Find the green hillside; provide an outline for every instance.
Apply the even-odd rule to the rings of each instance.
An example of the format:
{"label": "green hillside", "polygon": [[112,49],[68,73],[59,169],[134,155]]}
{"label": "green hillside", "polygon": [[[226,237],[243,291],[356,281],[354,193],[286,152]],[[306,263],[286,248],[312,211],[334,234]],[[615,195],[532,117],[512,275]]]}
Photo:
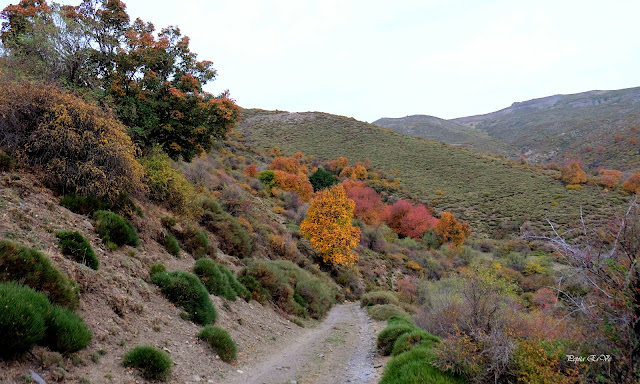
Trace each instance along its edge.
{"label": "green hillside", "polygon": [[493,138],[484,132],[474,128],[451,121],[431,116],[423,115],[415,115],[402,118],[382,118],[373,122],[373,124],[388,128],[403,134],[420,137],[432,141],[447,143],[452,145],[461,146],[485,153],[502,153],[508,156],[513,156],[517,153],[514,148],[498,139]]}
{"label": "green hillside", "polygon": [[640,87],[626,89],[610,91],[596,91],[567,95],[558,95],[516,103],[506,109],[483,115],[459,118],[451,121],[486,132],[491,137],[510,144],[534,160],[561,162],[574,159],[581,159],[587,167],[595,170],[599,167],[627,170],[640,170],[640,136]]}
{"label": "green hillside", "polygon": [[400,134],[390,130],[350,118],[315,112],[295,113],[254,110],[244,110],[241,130],[250,145],[265,148],[277,146],[287,153],[291,154],[298,151],[328,159],[344,156],[353,161],[370,158],[372,166],[389,171],[398,170],[404,187],[419,197],[432,202],[437,210],[450,210],[470,222],[474,230],[492,235],[504,223],[509,223],[512,228],[528,220],[538,227],[546,225],[544,221],[547,216],[553,221],[565,225],[574,224],[581,205],[588,220],[606,220],[610,212],[610,206],[622,206],[626,197],[613,193],[605,193],[594,187],[587,187],[578,191],[567,190],[563,184],[548,176],[520,166],[515,166],[502,159],[476,154],[469,151]]}

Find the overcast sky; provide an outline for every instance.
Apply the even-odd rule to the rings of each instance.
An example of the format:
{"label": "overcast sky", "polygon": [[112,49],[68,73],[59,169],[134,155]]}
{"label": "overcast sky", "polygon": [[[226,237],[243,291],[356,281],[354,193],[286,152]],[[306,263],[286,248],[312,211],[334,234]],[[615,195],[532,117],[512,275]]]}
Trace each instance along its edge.
{"label": "overcast sky", "polygon": [[640,1],[542,0],[531,1],[415,0],[376,1],[372,0],[286,0],[282,1],[204,0],[125,0],[131,16],[153,22],[158,29],[167,25],[178,25],[191,39],[191,46],[201,59],[213,60],[219,76],[207,89],[217,93],[227,88],[242,107],[298,111],[320,111],[343,115],[370,122],[381,117],[400,117],[413,114],[426,114],[444,118],[452,118],[491,112],[508,106],[513,102],[562,93],[574,93],[596,89],[616,89],[640,86],[640,34],[639,29]]}

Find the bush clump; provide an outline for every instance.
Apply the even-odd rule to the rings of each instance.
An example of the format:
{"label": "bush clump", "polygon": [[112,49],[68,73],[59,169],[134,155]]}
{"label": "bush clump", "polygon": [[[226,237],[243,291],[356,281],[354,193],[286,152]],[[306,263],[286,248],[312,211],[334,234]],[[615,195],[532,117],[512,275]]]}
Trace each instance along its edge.
{"label": "bush clump", "polygon": [[250,300],[250,294],[246,288],[238,281],[230,270],[224,266],[217,264],[209,259],[203,258],[196,261],[194,268],[194,272],[200,279],[209,292],[217,296],[223,297],[229,300],[234,300],[239,296]]}
{"label": "bush clump", "polygon": [[375,320],[383,321],[387,321],[390,317],[394,316],[401,317],[408,317],[408,314],[402,308],[392,304],[378,304],[376,305],[368,306],[367,311],[370,317]]}
{"label": "bush clump", "polygon": [[466,381],[449,373],[442,372],[430,364],[435,358],[434,352],[430,349],[422,347],[418,347],[401,354],[389,361],[385,367],[380,384],[462,384]]}
{"label": "bush clump", "polygon": [[65,255],[71,256],[74,261],[85,265],[95,270],[97,270],[99,266],[99,261],[89,242],[79,232],[73,231],[64,231],[56,234],[56,236],[59,240],[60,244],[61,252]]}
{"label": "bush clump", "polygon": [[126,220],[114,212],[108,211],[97,211],[92,215],[96,221],[96,231],[105,243],[113,243],[119,246],[124,245],[130,245],[136,247],[139,245],[139,239],[136,231],[132,225]]}
{"label": "bush clump", "polygon": [[393,346],[391,354],[393,357],[412,349],[418,346],[430,348],[439,343],[439,339],[435,336],[424,330],[420,329],[415,330],[407,333],[405,333],[398,337]]}
{"label": "bush clump", "polygon": [[1,81],[0,86],[0,114],[3,118],[3,126],[0,132],[0,141],[11,156],[18,157],[26,164],[40,168],[47,184],[57,189],[88,196],[98,196],[112,200],[122,193],[136,193],[144,189],[142,167],[136,159],[136,149],[131,139],[126,133],[126,127],[105,110],[55,86],[31,83],[27,81],[17,82]]}
{"label": "bush clump", "polygon": [[217,319],[217,312],[210,299],[209,294],[206,288],[195,275],[182,271],[163,271],[152,274],[151,281],[158,286],[167,299],[173,303],[182,306],[191,320],[199,324],[204,325],[212,323]]}
{"label": "bush clump", "polygon": [[167,381],[171,372],[171,368],[173,364],[169,355],[165,352],[153,346],[137,346],[127,352],[123,359],[122,364],[125,367],[131,367],[139,369],[143,377],[149,380],[154,380]]}
{"label": "bush clump", "polygon": [[264,305],[266,302],[271,300],[271,296],[268,290],[264,288],[260,282],[252,276],[241,276],[238,280],[247,290],[252,298],[260,303]]}
{"label": "bush clump", "polygon": [[0,150],[0,172],[5,172],[10,171],[12,170],[14,166],[14,162],[13,158],[4,152],[5,151]]}
{"label": "bush clump", "polygon": [[198,334],[198,338],[206,341],[215,351],[223,361],[229,363],[235,360],[237,355],[237,348],[236,344],[232,339],[228,332],[218,327],[212,326],[205,326]]}
{"label": "bush clump", "polygon": [[44,337],[46,329],[45,318],[51,306],[45,295],[25,286],[12,282],[0,283],[0,357],[10,357],[27,351]]}
{"label": "bush clump", "polygon": [[54,306],[49,315],[46,322],[47,327],[45,337],[45,344],[54,350],[63,353],[70,353],[78,351],[85,348],[91,340],[92,336],[91,332],[80,317],[68,309],[58,306]]}
{"label": "bush clump", "polygon": [[221,209],[217,202],[214,209],[207,209],[211,208],[203,204],[204,213],[201,218],[201,224],[207,229],[217,236],[220,240],[220,246],[221,250],[230,255],[240,258],[245,258],[251,254],[253,247],[253,242],[251,237],[245,227],[240,224],[237,219]]}
{"label": "bush clump", "polygon": [[169,233],[166,233],[164,239],[164,246],[167,252],[172,255],[176,257],[180,256],[180,246],[176,238],[173,234]]}
{"label": "bush clump", "polygon": [[72,309],[75,308],[79,300],[79,294],[77,284],[63,275],[60,271],[53,266],[48,258],[41,253],[33,249],[18,245],[12,242],[4,240],[0,240],[0,282],[13,281],[26,285],[34,289],[45,293],[52,302],[59,304]]}
{"label": "bush clump", "polygon": [[172,161],[167,154],[163,153],[159,147],[154,147],[154,153],[150,156],[142,159],[141,162],[144,168],[145,178],[146,183],[149,188],[149,198],[154,201],[167,203],[170,207],[180,212],[186,212],[188,207],[193,199],[194,192],[193,187],[185,178],[183,174],[172,166]]}
{"label": "bush clump", "polygon": [[361,307],[364,307],[372,305],[390,304],[398,306],[400,305],[399,299],[395,295],[395,294],[389,291],[375,291],[364,294],[361,298]]}
{"label": "bush clump", "polygon": [[397,322],[390,322],[388,326],[378,335],[377,340],[377,346],[380,352],[383,356],[387,356],[391,353],[395,343],[398,338],[402,335],[413,331],[417,329],[415,325],[399,321]]}
{"label": "bush clump", "polygon": [[195,259],[199,259],[209,254],[212,250],[210,242],[205,232],[198,228],[190,228],[184,236],[183,246],[186,251],[190,253]]}

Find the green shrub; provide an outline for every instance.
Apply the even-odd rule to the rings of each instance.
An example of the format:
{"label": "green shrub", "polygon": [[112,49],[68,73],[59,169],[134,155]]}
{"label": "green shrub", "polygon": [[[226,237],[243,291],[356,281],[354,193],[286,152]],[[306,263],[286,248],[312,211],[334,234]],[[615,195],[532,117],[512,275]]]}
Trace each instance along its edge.
{"label": "green shrub", "polygon": [[230,255],[240,258],[244,258],[249,256],[253,248],[253,242],[247,230],[238,222],[236,218],[225,212],[218,213],[206,210],[201,219],[201,224],[206,228],[217,236],[220,240],[220,247],[222,251]]}
{"label": "green shrub", "polygon": [[230,300],[234,300],[236,296],[235,292],[230,285],[227,275],[223,274],[220,269],[220,266],[218,265],[210,259],[204,258],[197,260],[194,266],[194,273],[199,277],[201,281],[210,293],[219,296],[226,298]]}
{"label": "green shrub", "polygon": [[140,370],[143,377],[149,380],[154,380],[167,381],[170,374],[173,363],[169,355],[165,352],[153,346],[137,346],[127,352],[123,359],[122,364],[125,367],[132,367],[137,368]]}
{"label": "green shrub", "polygon": [[92,334],[82,319],[77,315],[68,309],[58,306],[54,306],[46,321],[46,325],[45,344],[53,350],[63,353],[71,353],[85,348],[91,340]]}
{"label": "green shrub", "polygon": [[60,271],[53,266],[48,258],[36,250],[18,245],[12,242],[4,240],[0,240],[0,282],[15,281],[28,286],[34,289],[45,293],[52,302],[59,304],[72,309],[76,307],[79,299],[79,294],[77,284],[63,275]]}
{"label": "green shrub", "polygon": [[175,236],[170,233],[166,233],[165,235],[164,242],[164,246],[168,253],[174,256],[178,257],[180,254],[180,247],[178,242]]}
{"label": "green shrub", "polygon": [[13,282],[0,283],[0,356],[5,357],[12,356],[27,351],[44,337],[46,328],[45,318],[51,306],[45,295],[37,292],[30,288]]}
{"label": "green shrub", "polygon": [[97,211],[92,215],[96,221],[96,231],[105,243],[111,242],[120,246],[125,244],[137,247],[139,244],[139,238],[133,226],[125,219],[113,212],[109,211]]}
{"label": "green shrub", "polygon": [[398,306],[401,304],[395,294],[389,291],[374,291],[364,294],[361,298],[361,307],[372,305],[387,304],[392,304]]}
{"label": "green shrub", "polygon": [[199,259],[209,254],[211,250],[210,242],[205,232],[198,228],[190,228],[187,232],[183,244],[183,248],[192,255],[195,259]]}
{"label": "green shrub", "polygon": [[182,271],[172,271],[168,272],[164,271],[153,274],[151,278],[152,282],[160,287],[162,292],[168,300],[177,305],[181,305],[188,314],[190,319],[199,324],[205,325],[214,322],[217,318],[217,312],[210,299],[208,291],[205,287],[195,275]]}
{"label": "green shrub", "polygon": [[5,172],[10,171],[14,168],[15,163],[12,157],[5,153],[4,151],[0,150],[0,172]]}
{"label": "green shrub", "polygon": [[377,346],[381,354],[385,356],[389,355],[392,351],[394,344],[399,337],[403,334],[411,332],[417,329],[414,325],[410,324],[396,323],[392,323],[387,326],[377,337]]}
{"label": "green shrub", "polygon": [[92,269],[97,270],[99,266],[99,261],[89,242],[78,232],[64,231],[56,234],[56,237],[59,239],[60,243],[61,252],[65,255],[71,256],[76,262],[86,265]]}
{"label": "green shrub", "polygon": [[307,279],[302,279],[298,281],[295,287],[295,291],[304,299],[307,305],[301,305],[307,309],[312,318],[318,319],[325,315],[330,309],[334,302],[334,298],[331,291],[327,285],[317,278],[311,278]]}
{"label": "green shrub", "polygon": [[264,288],[260,282],[252,276],[240,276],[239,281],[247,290],[253,299],[257,301],[262,304],[264,304],[268,301],[271,300],[271,296],[268,290]]}
{"label": "green shrub", "polygon": [[274,185],[275,183],[275,174],[273,170],[268,169],[262,171],[257,174],[256,178],[262,182],[269,191]]}
{"label": "green shrub", "polygon": [[223,265],[219,265],[218,267],[220,271],[225,277],[230,289],[234,294],[233,300],[235,300],[235,297],[239,296],[245,299],[245,300],[250,299],[250,295],[247,289],[237,280],[232,271]]}
{"label": "green shrub", "polygon": [[462,384],[466,382],[462,379],[458,378],[451,374],[442,372],[429,363],[435,359],[434,353],[429,348],[417,347],[407,352],[400,354],[389,361],[385,367],[380,384]]}
{"label": "green shrub", "polygon": [[314,188],[314,192],[324,189],[328,188],[333,185],[337,183],[338,181],[336,177],[333,173],[326,171],[322,168],[318,168],[318,170],[312,174],[309,178],[309,180]]}
{"label": "green shrub", "polygon": [[235,360],[237,355],[237,347],[228,332],[218,327],[212,326],[205,326],[199,333],[197,337],[209,343],[223,361],[229,363]]}
{"label": "green shrub", "polygon": [[376,305],[368,306],[367,311],[370,317],[375,320],[383,321],[387,321],[390,317],[394,316],[403,317],[408,317],[408,315],[402,308],[392,304],[378,304]]}
{"label": "green shrub", "polygon": [[412,349],[418,346],[430,348],[439,343],[439,339],[435,336],[424,330],[420,329],[415,330],[407,333],[405,333],[398,337],[393,346],[391,354],[393,357]]}
{"label": "green shrub", "polygon": [[192,185],[188,182],[180,171],[172,167],[172,162],[168,155],[162,152],[159,147],[154,147],[154,153],[150,156],[142,159],[141,163],[144,168],[145,177],[145,181],[149,189],[149,195],[150,199],[156,202],[166,202],[171,207],[180,212],[185,212],[192,200],[194,195],[194,190]]}
{"label": "green shrub", "polygon": [[157,273],[164,272],[166,271],[166,267],[162,264],[155,264],[151,266],[150,271],[150,276],[152,276],[156,274]]}
{"label": "green shrub", "polygon": [[75,213],[83,215],[89,215],[99,210],[114,210],[114,204],[113,204],[107,200],[98,198],[94,196],[85,196],[70,194],[63,197],[60,202],[60,205],[70,210]]}

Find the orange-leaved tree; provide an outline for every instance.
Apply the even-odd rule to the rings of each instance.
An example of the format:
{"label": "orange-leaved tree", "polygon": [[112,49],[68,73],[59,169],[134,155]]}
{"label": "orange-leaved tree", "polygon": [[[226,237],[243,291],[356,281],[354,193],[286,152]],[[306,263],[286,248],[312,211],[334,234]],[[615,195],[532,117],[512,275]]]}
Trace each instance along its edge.
{"label": "orange-leaved tree", "polygon": [[561,172],[562,180],[568,184],[578,184],[586,182],[587,178],[586,173],[582,169],[578,163],[574,161],[567,167],[562,168]]}
{"label": "orange-leaved tree", "polygon": [[440,221],[436,224],[435,231],[440,240],[441,243],[451,243],[457,246],[462,245],[465,239],[471,232],[467,222],[458,222],[453,214],[445,211],[441,215]]}
{"label": "orange-leaved tree", "polygon": [[640,194],[640,172],[634,174],[622,184],[622,188],[629,192],[633,193]]}
{"label": "orange-leaved tree", "polygon": [[305,219],[301,224],[300,230],[310,241],[312,246],[322,254],[324,261],[338,265],[353,265],[359,257],[352,251],[358,244],[361,231],[359,228],[352,226],[355,203],[349,199],[341,185],[335,185],[330,188],[318,192],[312,200]]}
{"label": "orange-leaved tree", "polygon": [[599,180],[601,184],[609,188],[613,188],[620,180],[622,176],[622,171],[612,170],[603,169],[599,171]]}

